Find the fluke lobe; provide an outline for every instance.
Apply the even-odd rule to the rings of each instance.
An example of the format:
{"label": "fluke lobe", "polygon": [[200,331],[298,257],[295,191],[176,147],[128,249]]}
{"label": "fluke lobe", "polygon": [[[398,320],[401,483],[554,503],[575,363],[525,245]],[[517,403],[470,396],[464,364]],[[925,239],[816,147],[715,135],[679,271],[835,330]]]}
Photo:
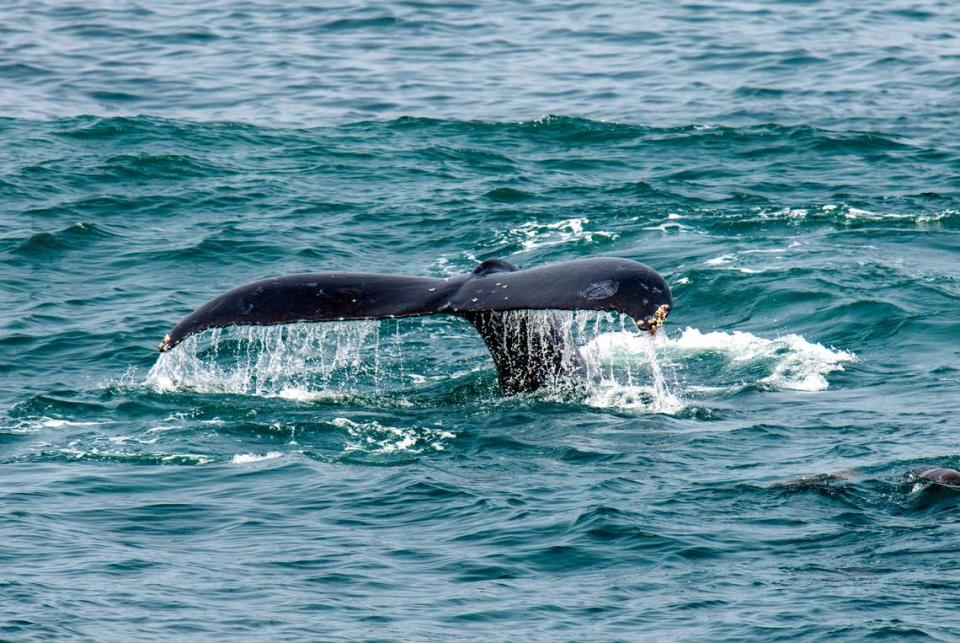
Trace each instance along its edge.
{"label": "fluke lobe", "polygon": [[206,329],[238,325],[267,325],[288,323],[399,318],[444,313],[464,318],[476,327],[494,359],[502,389],[508,394],[532,391],[559,377],[585,370],[583,359],[553,317],[533,317],[511,311],[543,310],[590,310],[617,311],[633,318],[641,329],[654,333],[664,322],[673,305],[672,293],[663,278],[648,266],[631,260],[616,258],[592,258],[521,270],[505,260],[492,259],[482,262],[470,273],[442,279],[355,273],[317,273],[274,278],[247,284],[214,298],[177,324],[158,346],[161,352],[172,349],[187,337]]}

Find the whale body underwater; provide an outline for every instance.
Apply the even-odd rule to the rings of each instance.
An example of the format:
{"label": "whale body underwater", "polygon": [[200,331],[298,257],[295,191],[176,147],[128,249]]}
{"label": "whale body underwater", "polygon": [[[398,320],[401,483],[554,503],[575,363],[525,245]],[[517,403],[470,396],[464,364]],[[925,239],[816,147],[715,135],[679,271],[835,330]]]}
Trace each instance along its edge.
{"label": "whale body underwater", "polygon": [[177,324],[158,346],[161,353],[172,349],[189,336],[207,329],[239,325],[268,325],[307,322],[369,320],[447,314],[466,319],[477,329],[493,358],[501,388],[507,394],[533,391],[558,378],[586,372],[583,358],[555,320],[548,317],[545,323],[532,323],[529,317],[514,311],[541,310],[581,310],[614,311],[631,316],[641,330],[656,333],[673,307],[672,291],[661,276],[647,265],[622,258],[591,258],[523,270],[502,259],[483,260],[472,272],[448,278],[429,278],[356,273],[328,273],[304,274],[268,279],[241,286],[212,299]]}

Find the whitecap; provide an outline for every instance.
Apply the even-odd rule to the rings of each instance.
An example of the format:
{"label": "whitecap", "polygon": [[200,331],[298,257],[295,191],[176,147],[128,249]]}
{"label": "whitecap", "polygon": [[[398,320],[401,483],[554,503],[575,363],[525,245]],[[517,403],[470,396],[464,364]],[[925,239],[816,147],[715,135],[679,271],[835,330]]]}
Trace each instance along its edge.
{"label": "whitecap", "polygon": [[56,428],[79,427],[97,426],[101,424],[100,422],[84,421],[76,421],[64,419],[50,418],[43,417],[38,424],[44,428]]}
{"label": "whitecap", "polygon": [[729,332],[717,331],[705,333],[688,327],[670,344],[679,351],[691,354],[710,352],[724,354],[732,363],[765,362],[772,367],[772,372],[759,380],[760,383],[782,389],[812,391],[827,390],[826,374],[843,370],[842,363],[855,361],[855,355],[849,352],[829,348],[796,334],[789,334],[773,339],[762,338],[748,332],[738,331]]}
{"label": "whitecap", "polygon": [[725,265],[730,263],[736,259],[736,254],[724,254],[717,257],[704,261],[704,265],[713,267]]}
{"label": "whitecap", "polygon": [[3,428],[4,431],[15,434],[22,434],[35,433],[45,429],[63,429],[100,426],[104,422],[94,421],[84,421],[72,420],[61,418],[52,418],[44,416],[32,416],[13,420],[9,426]]}
{"label": "whitecap", "polygon": [[668,415],[675,415],[687,408],[687,403],[680,397],[666,389],[659,389],[655,386],[646,386],[626,385],[610,380],[603,380],[590,388],[584,402],[589,406],[599,408],[621,409],[626,410]]}
{"label": "whitecap", "polygon": [[286,387],[279,390],[275,396],[282,399],[304,403],[322,401],[341,401],[349,397],[345,394],[334,391],[322,390],[313,390],[303,387]]}
{"label": "whitecap", "polygon": [[400,453],[420,454],[426,451],[440,452],[445,450],[446,442],[455,438],[457,434],[443,429],[423,427],[397,427],[385,425],[375,420],[362,422],[357,422],[344,417],[337,417],[330,422],[338,428],[345,429],[352,440],[345,445],[345,452],[359,451],[373,455],[390,455]]}
{"label": "whitecap", "polygon": [[281,458],[284,454],[276,451],[272,451],[265,454],[244,453],[240,454],[235,454],[231,460],[232,464],[241,465]]}
{"label": "whitecap", "polygon": [[[796,334],[790,334],[772,339],[763,338],[744,331],[715,331],[704,333],[690,326],[672,339],[662,332],[654,342],[649,337],[632,333],[605,333],[597,337],[585,347],[585,353],[594,355],[601,364],[632,358],[649,359],[651,349],[671,368],[681,368],[701,355],[709,353],[723,357],[727,369],[742,377],[754,366],[765,367],[766,374],[754,381],[759,384],[786,390],[815,391],[826,390],[829,386],[826,375],[843,370],[843,363],[856,361],[854,353],[826,347]],[[672,403],[665,396],[660,403],[670,409]],[[689,392],[696,392],[703,383],[687,387]],[[680,399],[682,392],[673,395]]]}
{"label": "whitecap", "polygon": [[580,217],[567,219],[552,223],[543,224],[535,221],[531,221],[497,235],[500,241],[512,244],[519,243],[524,250],[528,251],[539,248],[577,242],[595,243],[598,239],[613,240],[618,238],[619,234],[612,232],[600,230],[593,231],[586,229],[589,219]]}

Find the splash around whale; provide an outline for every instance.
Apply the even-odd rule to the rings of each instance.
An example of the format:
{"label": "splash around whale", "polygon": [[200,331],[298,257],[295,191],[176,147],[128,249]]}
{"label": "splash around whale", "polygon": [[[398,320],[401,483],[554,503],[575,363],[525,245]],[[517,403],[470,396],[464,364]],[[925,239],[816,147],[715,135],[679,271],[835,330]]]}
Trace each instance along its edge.
{"label": "splash around whale", "polygon": [[522,270],[505,260],[493,259],[482,262],[470,273],[442,279],[357,273],[321,273],[272,278],[244,285],[214,298],[178,323],[158,346],[161,353],[172,349],[189,336],[208,329],[239,325],[269,325],[308,322],[366,320],[448,314],[468,320],[478,330],[493,358],[502,390],[509,394],[533,391],[558,378],[584,373],[586,366],[574,343],[554,320],[535,324],[518,310],[589,310],[621,312],[633,318],[640,329],[654,333],[662,326],[673,306],[672,294],[664,279],[649,266],[622,258],[593,258]]}

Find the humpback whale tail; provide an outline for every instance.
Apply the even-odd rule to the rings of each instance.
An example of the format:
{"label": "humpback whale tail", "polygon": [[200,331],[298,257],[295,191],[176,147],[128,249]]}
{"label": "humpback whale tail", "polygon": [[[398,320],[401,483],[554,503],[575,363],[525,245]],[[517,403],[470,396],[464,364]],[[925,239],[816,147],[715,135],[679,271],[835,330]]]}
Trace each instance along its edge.
{"label": "humpback whale tail", "polygon": [[518,310],[588,310],[617,311],[633,318],[640,329],[656,332],[673,306],[672,293],[663,278],[648,266],[630,260],[598,257],[520,271],[508,261],[494,259],[481,262],[471,273],[443,279],[356,273],[315,273],[268,279],[236,288],[208,302],[177,324],[158,346],[161,352],[172,349],[187,337],[207,329],[238,325],[267,325],[300,322],[341,321],[408,317],[448,313],[465,319],[475,326],[493,357],[502,389],[509,394],[534,390],[562,375],[584,370],[584,362],[555,321],[535,325]]}

